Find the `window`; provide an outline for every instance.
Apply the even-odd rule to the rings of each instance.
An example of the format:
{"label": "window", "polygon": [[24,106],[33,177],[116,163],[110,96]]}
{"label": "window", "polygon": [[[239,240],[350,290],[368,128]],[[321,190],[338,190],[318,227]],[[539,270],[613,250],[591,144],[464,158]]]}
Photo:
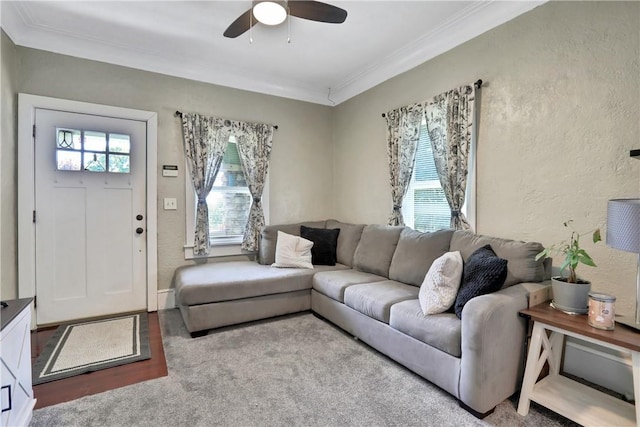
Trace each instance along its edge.
{"label": "window", "polygon": [[230,242],[241,242],[248,216],[252,200],[242,169],[235,139],[231,137],[228,143],[223,160],[212,189],[207,198],[207,202],[209,213],[209,222],[210,244]]}
{"label": "window", "polygon": [[122,173],[130,173],[130,136],[127,135],[86,130],[56,128],[56,166],[58,171],[76,171]]}
{"label": "window", "polygon": [[[212,189],[207,198],[207,203],[209,215],[209,232],[211,249],[208,257],[235,255],[241,254],[240,248],[252,200],[241,165],[236,140],[232,135],[229,139],[223,160]],[[186,178],[186,199],[187,213],[185,258],[189,259],[196,258],[193,254],[193,240],[195,225],[196,199],[188,172]],[[268,176],[263,193],[262,202],[265,214],[265,219],[268,223]]]}
{"label": "window", "polygon": [[[404,199],[402,211],[406,225],[419,231],[430,232],[442,229],[450,228],[451,211],[438,177],[434,161],[432,147],[424,118],[420,128],[420,136],[417,148],[413,174],[410,184]],[[474,150],[472,144],[472,151],[470,159],[467,193],[467,197],[463,211],[473,227],[473,219],[467,207],[473,205],[469,202],[474,195],[473,190],[473,162]]]}

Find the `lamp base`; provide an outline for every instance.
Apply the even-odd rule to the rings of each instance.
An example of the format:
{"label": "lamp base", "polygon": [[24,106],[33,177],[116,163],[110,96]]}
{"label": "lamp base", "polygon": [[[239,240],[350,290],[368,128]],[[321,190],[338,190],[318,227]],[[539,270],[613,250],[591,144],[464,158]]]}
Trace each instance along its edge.
{"label": "lamp base", "polygon": [[632,316],[624,316],[620,317],[616,317],[615,320],[616,323],[622,324],[636,330],[634,331],[640,333],[640,322],[637,322],[635,318]]}

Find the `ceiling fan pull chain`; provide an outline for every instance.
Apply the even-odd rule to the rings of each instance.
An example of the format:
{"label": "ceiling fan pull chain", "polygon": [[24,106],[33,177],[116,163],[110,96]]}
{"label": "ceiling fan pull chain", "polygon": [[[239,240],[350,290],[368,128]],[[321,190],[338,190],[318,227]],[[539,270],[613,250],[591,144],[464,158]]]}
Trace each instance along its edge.
{"label": "ceiling fan pull chain", "polygon": [[251,45],[253,42],[252,34],[253,20],[253,13],[251,10],[250,17],[249,35],[249,40]]}
{"label": "ceiling fan pull chain", "polygon": [[291,40],[291,36],[290,38],[291,32],[291,20],[290,9],[287,2],[287,20],[288,30],[287,43],[290,44]]}

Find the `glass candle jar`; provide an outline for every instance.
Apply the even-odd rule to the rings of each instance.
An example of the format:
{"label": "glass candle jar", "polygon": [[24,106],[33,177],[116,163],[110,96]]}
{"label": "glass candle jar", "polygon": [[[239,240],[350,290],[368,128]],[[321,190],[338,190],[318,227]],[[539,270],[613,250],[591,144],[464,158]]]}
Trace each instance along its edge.
{"label": "glass candle jar", "polygon": [[615,309],[614,305],[616,298],[615,296],[593,292],[589,292],[588,324],[593,327],[606,330],[613,330],[615,323]]}

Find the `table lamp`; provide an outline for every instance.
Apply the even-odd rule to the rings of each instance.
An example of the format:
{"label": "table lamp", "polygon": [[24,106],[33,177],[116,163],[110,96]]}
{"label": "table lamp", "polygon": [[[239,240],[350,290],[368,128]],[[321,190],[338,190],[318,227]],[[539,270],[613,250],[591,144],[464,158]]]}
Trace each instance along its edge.
{"label": "table lamp", "polygon": [[615,321],[640,330],[640,199],[614,199],[608,201],[607,220],[607,229],[606,242],[608,246],[618,249],[638,254],[637,282],[636,287],[636,295],[635,318],[624,317]]}

